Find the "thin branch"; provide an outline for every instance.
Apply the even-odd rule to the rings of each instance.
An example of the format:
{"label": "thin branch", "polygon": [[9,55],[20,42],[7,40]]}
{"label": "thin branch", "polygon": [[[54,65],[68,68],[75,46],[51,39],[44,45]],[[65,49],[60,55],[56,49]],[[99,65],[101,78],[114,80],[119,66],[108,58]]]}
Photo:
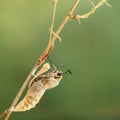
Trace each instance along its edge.
{"label": "thin branch", "polygon": [[[27,78],[18,92],[14,100],[13,101],[13,102],[7,111],[2,114],[6,114],[5,119],[3,120],[8,120],[10,116],[13,111],[14,108],[22,94],[29,82],[32,78],[34,73],[35,73],[37,69],[45,60],[52,51],[54,47],[54,43],[57,37],[58,35],[59,37],[59,33],[60,33],[67,22],[70,16],[69,15],[69,14],[73,14],[73,12],[78,4],[80,0],[75,0],[75,1],[72,7],[66,17],[65,17],[63,21],[56,32],[55,31],[55,35],[54,33],[53,36],[51,40],[49,40],[48,45],[44,51],[41,56],[38,60],[29,74]],[[51,29],[53,27],[52,25]]]}
{"label": "thin branch", "polygon": [[86,19],[87,18],[94,13],[95,13],[96,10],[104,4],[105,4],[110,7],[112,6],[108,3],[107,4],[107,0],[100,0],[98,4],[97,5],[93,5],[95,4],[90,0],[89,1],[90,3],[93,7],[89,12],[82,15],[71,15],[72,20],[73,19],[77,19],[79,22],[80,24],[80,19]]}
{"label": "thin branch", "polygon": [[51,40],[52,36],[53,33],[52,33],[54,26],[55,20],[55,16],[57,3],[59,1],[55,0],[52,0],[53,8],[52,21],[50,29],[50,31],[49,42]]}
{"label": "thin branch", "polygon": [[55,41],[57,37],[60,33],[65,25],[68,21],[70,17],[70,15],[72,15],[75,9],[80,1],[81,0],[75,0],[74,4],[73,5],[64,19],[58,29],[55,33],[56,35],[55,34],[51,40],[53,44],[54,42]]}

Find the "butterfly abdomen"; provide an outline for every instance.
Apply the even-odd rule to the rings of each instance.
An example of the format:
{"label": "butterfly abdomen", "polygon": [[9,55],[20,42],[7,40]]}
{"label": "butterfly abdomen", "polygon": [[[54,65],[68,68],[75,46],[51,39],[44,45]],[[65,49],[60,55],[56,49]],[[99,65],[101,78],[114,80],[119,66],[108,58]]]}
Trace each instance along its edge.
{"label": "butterfly abdomen", "polygon": [[26,110],[30,110],[30,109],[35,107],[37,103],[39,103],[40,100],[45,91],[45,90],[42,83],[39,81],[38,80],[37,84],[32,85],[28,90],[26,95],[23,100],[19,103],[17,105],[14,109],[15,112],[26,111]]}
{"label": "butterfly abdomen", "polygon": [[33,97],[32,96],[28,96],[26,97],[15,107],[14,111],[19,112],[19,111],[23,111],[30,110],[30,109],[35,107],[35,106],[39,101],[37,99],[33,99]]}

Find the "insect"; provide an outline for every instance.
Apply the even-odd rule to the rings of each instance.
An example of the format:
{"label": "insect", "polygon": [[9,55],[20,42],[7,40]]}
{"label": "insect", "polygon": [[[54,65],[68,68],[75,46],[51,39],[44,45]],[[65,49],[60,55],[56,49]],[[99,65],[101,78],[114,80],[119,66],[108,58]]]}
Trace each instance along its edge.
{"label": "insect", "polygon": [[63,75],[63,73],[62,72],[55,69],[53,71],[49,71],[50,67],[50,64],[49,63],[45,63],[42,67],[40,71],[38,71],[38,72],[32,80],[30,81],[28,90],[25,96],[22,101],[17,104],[13,111],[16,112],[25,111],[35,107],[37,103],[39,103],[40,100],[44,94],[46,90],[51,89],[57,86],[62,79]]}

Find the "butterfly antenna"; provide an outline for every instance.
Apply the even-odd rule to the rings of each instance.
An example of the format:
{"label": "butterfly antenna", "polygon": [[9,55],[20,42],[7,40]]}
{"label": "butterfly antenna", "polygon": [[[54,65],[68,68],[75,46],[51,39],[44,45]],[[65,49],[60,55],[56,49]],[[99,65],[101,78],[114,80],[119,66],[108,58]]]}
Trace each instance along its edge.
{"label": "butterfly antenna", "polygon": [[49,57],[49,55],[47,58],[52,65],[55,71],[56,69],[57,71],[57,68],[54,64]]}
{"label": "butterfly antenna", "polygon": [[72,74],[71,70],[68,69],[67,71],[62,74],[68,74],[66,73]]}

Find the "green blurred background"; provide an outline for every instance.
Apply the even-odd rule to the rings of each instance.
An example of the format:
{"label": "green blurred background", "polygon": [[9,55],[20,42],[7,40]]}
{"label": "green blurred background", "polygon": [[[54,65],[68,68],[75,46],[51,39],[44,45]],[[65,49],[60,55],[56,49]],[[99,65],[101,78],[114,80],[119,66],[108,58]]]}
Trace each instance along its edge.
{"label": "green blurred background", "polygon": [[[120,1],[118,0],[108,1],[112,5],[112,9],[104,6],[97,10],[95,14],[88,19],[81,20],[81,24],[78,24],[78,20],[70,20],[65,27],[60,35],[63,41],[60,43],[56,40],[56,45],[54,50],[50,56],[51,59],[58,68],[61,69],[61,64],[64,64],[65,69],[70,69],[73,74],[69,75],[70,74],[65,75],[63,80],[57,88],[47,91],[36,108],[26,112],[20,113],[13,113],[10,119],[19,120],[74,120],[120,120],[120,51],[120,14],[118,13],[120,6]],[[47,44],[49,35],[49,29],[51,21],[52,7],[50,0],[5,0],[0,0],[0,113],[10,105],[19,89],[22,84],[26,78],[33,66],[45,48]],[[74,1],[75,0],[59,0],[57,10],[55,29],[56,30],[65,16]],[[90,4],[88,4],[86,0],[81,0],[81,1],[75,12],[77,14],[81,14],[90,10]],[[95,4],[98,0],[94,0]]]}

